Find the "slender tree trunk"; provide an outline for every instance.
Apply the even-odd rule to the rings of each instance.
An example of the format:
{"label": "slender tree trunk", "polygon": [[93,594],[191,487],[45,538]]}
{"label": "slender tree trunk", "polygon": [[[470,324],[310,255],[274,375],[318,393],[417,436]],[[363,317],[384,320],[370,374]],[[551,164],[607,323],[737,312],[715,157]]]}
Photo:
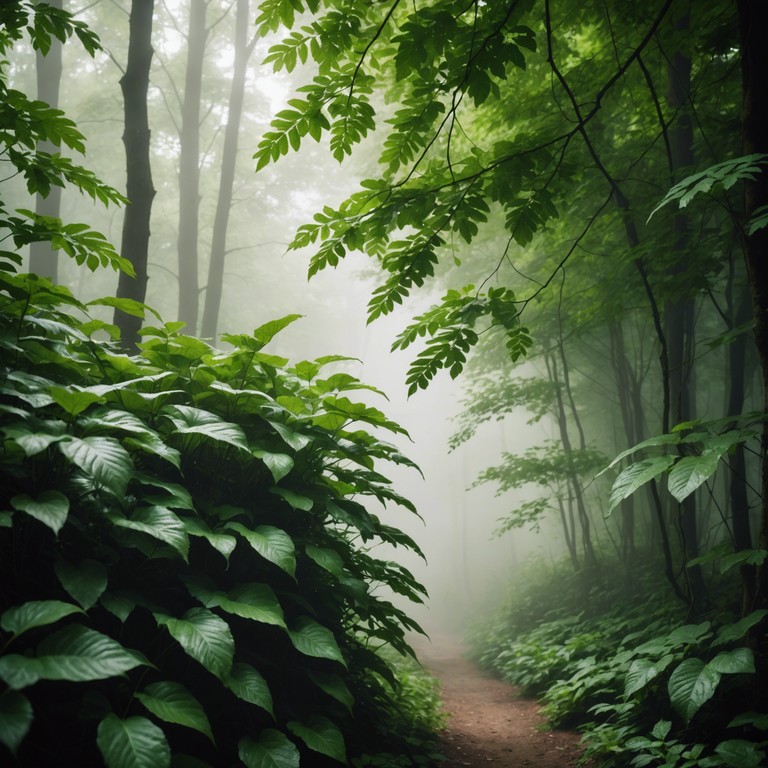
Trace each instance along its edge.
{"label": "slender tree trunk", "polygon": [[228,111],[228,120],[225,132],[218,197],[213,229],[210,260],[201,331],[203,337],[215,340],[222,297],[227,232],[234,182],[239,130],[241,120],[247,63],[255,46],[255,37],[247,43],[247,35],[249,24],[249,0],[237,0],[235,27],[235,56]]}
{"label": "slender tree trunk", "polygon": [[202,72],[207,32],[206,27],[207,0],[190,0],[187,59],[180,139],[179,198],[180,207],[178,241],[179,304],[178,319],[186,324],[186,332],[192,334],[197,332],[199,296],[198,263],[198,247],[200,187],[200,108],[202,92]]}
{"label": "slender tree trunk", "polygon": [[[768,4],[759,0],[737,0],[740,38],[743,99],[742,112],[743,153],[768,153],[768,44]],[[752,300],[755,340],[762,373],[763,395],[763,408],[768,413],[768,228],[763,228],[746,237],[746,262]],[[761,479],[760,484],[762,499],[759,539],[759,548],[768,549],[768,462],[766,458],[768,451],[768,421],[764,422],[761,444]],[[756,210],[768,204],[768,174],[764,171],[753,180],[746,183],[745,216],[747,222]],[[768,562],[759,569],[754,594],[745,594],[745,604],[751,607],[768,607]]]}
{"label": "slender tree trunk", "polygon": [[[694,359],[695,355],[694,310],[694,298],[684,294],[665,306],[665,319],[669,353],[670,377],[670,399],[673,421],[678,422],[689,421],[695,417]],[[691,82],[691,59],[680,51],[674,51],[668,69],[668,104],[676,113],[669,128],[669,138],[673,183],[689,173],[694,165],[693,144],[693,127],[689,106],[689,94]],[[696,499],[695,494],[691,494],[680,504],[680,528],[686,561],[695,558],[699,552]],[[685,214],[677,214],[674,219],[675,242],[672,250],[684,260],[673,267],[673,275],[684,280],[686,252],[690,242],[689,220]],[[691,607],[695,610],[704,598],[704,583],[700,565],[685,569],[688,582]],[[691,22],[686,12],[674,23],[677,31],[687,30]]]}
{"label": "slender tree trunk", "polygon": [[[62,72],[62,42],[53,36],[50,48],[46,56],[38,49],[36,56],[37,98],[54,108],[58,108],[60,87]],[[58,279],[58,253],[47,242],[34,242],[30,244],[30,272],[49,278],[55,283]],[[36,197],[36,214],[56,218],[60,217],[61,196],[62,188],[54,185],[45,197],[38,193]],[[53,154],[57,149],[50,141],[43,141],[38,144],[37,150]],[[46,0],[53,8],[63,9],[63,0]]]}
{"label": "slender tree trunk", "polygon": [[[126,156],[126,195],[130,202],[126,208],[122,232],[121,254],[132,262],[136,278],[120,273],[116,297],[133,299],[143,303],[146,296],[151,207],[155,192],[152,181],[150,158],[150,137],[147,102],[150,68],[153,51],[151,42],[154,0],[133,0],[131,7],[128,57],[126,69],[120,83],[124,99],[125,123],[123,138]],[[134,351],[139,338],[140,318],[115,310],[114,322],[120,328],[123,346]]]}

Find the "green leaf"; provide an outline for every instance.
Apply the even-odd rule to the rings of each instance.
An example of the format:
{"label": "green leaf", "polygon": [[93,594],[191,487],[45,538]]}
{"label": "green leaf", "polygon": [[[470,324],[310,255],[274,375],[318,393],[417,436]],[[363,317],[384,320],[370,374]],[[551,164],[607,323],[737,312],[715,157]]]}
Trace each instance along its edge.
{"label": "green leaf", "polygon": [[627,698],[643,688],[667,668],[674,658],[671,654],[667,654],[657,661],[653,661],[643,658],[634,660],[630,666],[625,679],[624,697]]}
{"label": "green leaf", "polygon": [[146,660],[138,654],[125,648],[114,640],[94,630],[75,624],[67,627],[45,638],[40,644],[34,657],[11,654],[0,657],[0,677],[12,688],[17,689],[32,685],[40,679],[82,681],[104,679],[120,675],[139,665],[146,664]]}
{"label": "green leaf", "polygon": [[725,573],[733,567],[739,565],[751,565],[758,566],[762,565],[768,556],[768,550],[762,549],[746,549],[730,553],[722,556],[720,564],[720,574]]}
{"label": "green leaf", "polygon": [[309,617],[303,616],[296,621],[294,628],[287,631],[293,646],[303,654],[312,657],[332,659],[347,666],[332,632]]}
{"label": "green leaf", "polygon": [[76,416],[93,404],[99,402],[104,402],[104,397],[91,392],[83,391],[73,388],[60,387],[54,386],[49,391],[54,401],[71,416]]}
{"label": "green leaf", "polygon": [[228,679],[232,665],[234,653],[234,641],[228,624],[209,610],[202,608],[191,608],[179,619],[159,613],[153,613],[158,624],[167,628],[169,632],[188,654],[221,680]]}
{"label": "green leaf", "polygon": [[174,423],[176,433],[184,435],[200,435],[219,442],[250,452],[248,442],[242,428],[238,425],[223,421],[214,414],[191,406],[175,405],[166,407],[165,412]]}
{"label": "green leaf", "polygon": [[[286,627],[282,608],[273,591],[267,584],[249,583],[237,586],[227,594],[221,592],[209,593],[207,600],[202,600],[206,607],[218,607],[227,612],[248,619],[282,627]],[[202,599],[199,593],[192,590],[194,594]]]}
{"label": "green leaf", "polygon": [[293,577],[295,576],[295,550],[292,538],[284,531],[272,526],[260,526],[250,529],[237,522],[229,522],[226,527],[237,532],[244,537],[251,547],[263,557],[274,564]]}
{"label": "green leaf", "polygon": [[164,721],[178,724],[195,730],[205,735],[213,742],[213,737],[208,719],[202,706],[196,698],[182,685],[176,682],[164,681],[151,684],[145,688],[143,692],[135,694],[137,699],[154,715]]}
{"label": "green leaf", "polygon": [[720,674],[741,674],[756,673],[753,654],[749,648],[743,647],[728,651],[722,651],[707,664],[708,668]]}
{"label": "green leaf", "polygon": [[261,732],[258,742],[248,737],[242,738],[238,744],[239,758],[247,768],[299,768],[300,762],[300,756],[297,747],[281,732],[272,729],[268,729]]}
{"label": "green leaf", "polygon": [[293,469],[294,463],[293,459],[289,455],[280,453],[273,453],[258,449],[253,451],[253,455],[262,460],[270,471],[276,484]]}
{"label": "green leaf", "polygon": [[765,752],[759,749],[755,743],[744,740],[735,739],[724,741],[717,745],[715,751],[725,762],[731,768],[758,768],[765,765]]}
{"label": "green leaf", "polygon": [[305,511],[310,511],[314,505],[314,501],[310,498],[299,494],[289,489],[278,487],[273,487],[268,490],[272,493],[281,497],[294,509],[299,509]]}
{"label": "green leaf", "polygon": [[331,549],[317,547],[308,543],[305,548],[306,555],[320,566],[338,578],[344,577],[344,570],[343,561],[339,553]]}
{"label": "green leaf", "polygon": [[97,731],[97,743],[105,762],[107,768],[167,768],[170,764],[171,755],[169,746],[162,730],[156,725],[144,717],[131,717],[123,720],[110,713],[99,725]]}
{"label": "green leaf", "polygon": [[354,698],[343,679],[338,675],[332,673],[311,671],[308,674],[313,683],[328,695],[340,702],[351,712],[354,705]]}
{"label": "green leaf", "polygon": [[668,690],[671,704],[684,719],[687,724],[702,705],[713,696],[720,680],[720,674],[706,665],[703,661],[697,658],[687,658],[671,674],[668,684]]}
{"label": "green leaf", "polygon": [[153,309],[147,305],[130,298],[105,297],[93,300],[88,302],[88,306],[107,306],[118,309],[126,314],[144,319],[146,312],[150,312],[158,321],[162,322],[161,316]]}
{"label": "green leaf", "polygon": [[71,437],[57,443],[59,449],[74,466],[85,472],[118,496],[123,498],[133,467],[133,463],[129,454],[115,438],[93,436],[84,438]]}
{"label": "green leaf", "polygon": [[30,601],[20,605],[9,608],[0,617],[0,626],[5,631],[17,636],[33,628],[44,626],[54,623],[65,617],[74,613],[83,613],[82,609],[72,604],[54,600]]}
{"label": "green leaf", "polygon": [[768,731],[768,713],[761,713],[750,711],[741,714],[732,719],[728,726],[729,727],[737,727],[745,725],[753,726],[759,730]]}
{"label": "green leaf", "polygon": [[189,542],[184,525],[180,518],[167,508],[159,506],[136,508],[128,519],[115,515],[110,517],[116,526],[145,533],[173,547],[182,557],[186,561],[189,549]]}
{"label": "green leaf", "polygon": [[283,441],[297,452],[301,450],[313,440],[308,436],[295,431],[289,427],[281,423],[273,421],[267,421],[273,427],[283,440]]}
{"label": "green leaf", "polygon": [[287,722],[288,729],[297,736],[311,749],[346,764],[347,760],[343,736],[337,727],[328,719],[316,714],[303,723],[295,721]]}
{"label": "green leaf", "polygon": [[686,456],[679,460],[671,470],[668,479],[668,488],[673,497],[680,503],[714,474],[718,466],[720,457],[719,453],[706,451],[698,456]]}
{"label": "green leaf", "polygon": [[106,568],[102,564],[90,559],[86,559],[76,565],[62,559],[58,559],[54,566],[57,577],[66,591],[87,611],[94,605],[107,587],[108,580]]}
{"label": "green leaf", "polygon": [[41,492],[35,499],[26,494],[20,494],[12,497],[10,501],[14,509],[24,512],[49,527],[57,535],[67,519],[70,507],[68,498],[60,492],[55,490],[49,490]]}
{"label": "green leaf", "polygon": [[215,549],[228,561],[237,544],[237,540],[235,536],[213,532],[203,522],[196,518],[183,518],[182,521],[186,535],[200,537],[206,539],[211,545]]}
{"label": "green leaf", "polygon": [[714,645],[721,645],[740,640],[746,633],[750,629],[762,621],[768,614],[768,609],[759,609],[749,614],[745,617],[734,623],[728,624],[721,627],[713,644]]}
{"label": "green leaf", "polygon": [[224,683],[239,699],[258,706],[273,715],[273,701],[267,684],[262,676],[255,668],[248,664],[236,661],[233,665],[229,678]]}
{"label": "green leaf", "polygon": [[659,456],[646,459],[631,465],[621,472],[613,483],[609,501],[609,511],[611,511],[622,501],[633,493],[644,484],[662,473],[674,463],[676,457],[670,456]]}
{"label": "green leaf", "polygon": [[33,720],[33,712],[31,704],[25,696],[13,690],[5,690],[0,696],[0,741],[15,755],[18,748],[28,732]]}

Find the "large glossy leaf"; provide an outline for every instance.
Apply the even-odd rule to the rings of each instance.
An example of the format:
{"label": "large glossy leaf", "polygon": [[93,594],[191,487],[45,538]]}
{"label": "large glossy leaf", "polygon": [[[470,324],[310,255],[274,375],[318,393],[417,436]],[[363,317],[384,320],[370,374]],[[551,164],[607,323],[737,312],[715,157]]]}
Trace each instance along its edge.
{"label": "large glossy leaf", "polygon": [[268,729],[261,732],[259,740],[257,741],[248,737],[241,739],[238,744],[240,759],[247,768],[299,768],[300,762],[300,756],[297,747],[281,732],[272,729]]}
{"label": "large glossy leaf", "polygon": [[249,451],[248,442],[241,427],[237,425],[224,421],[211,412],[190,406],[180,405],[168,406],[165,410],[173,422],[177,433],[185,435],[198,435],[236,447],[245,451]]}
{"label": "large glossy leaf", "polygon": [[715,749],[716,754],[720,756],[730,768],[762,768],[765,764],[766,753],[758,747],[758,745],[753,742],[741,739],[733,739],[720,742]]}
{"label": "large glossy leaf", "polygon": [[164,681],[151,684],[144,691],[136,694],[136,698],[155,716],[165,721],[185,726],[198,731],[213,741],[213,737],[209,721],[201,704],[183,685],[172,681]]}
{"label": "large glossy leaf", "polygon": [[162,730],[156,725],[144,717],[131,717],[123,720],[111,714],[102,720],[97,729],[97,743],[105,762],[107,768],[166,768],[170,765],[171,755],[169,746]]}
{"label": "large glossy leaf", "polygon": [[720,680],[720,674],[706,665],[703,661],[697,658],[687,658],[671,674],[668,684],[668,690],[671,702],[674,708],[684,719],[687,724],[695,714],[714,694]]}
{"label": "large glossy leaf", "polygon": [[313,545],[307,545],[305,548],[306,554],[317,564],[338,578],[341,578],[344,574],[343,562],[340,554],[333,549],[317,547]]}
{"label": "large glossy leaf", "polygon": [[237,522],[230,522],[227,527],[243,536],[253,549],[257,551],[261,556],[273,563],[293,577],[295,574],[295,550],[292,538],[284,531],[273,526],[257,526],[251,529]]}
{"label": "large glossy leaf", "polygon": [[668,488],[673,497],[680,503],[714,474],[718,466],[720,454],[706,451],[700,455],[694,456],[686,456],[679,460],[670,471],[668,479]]}
{"label": "large glossy leaf", "polygon": [[26,697],[14,690],[5,690],[0,696],[0,740],[14,755],[28,732],[33,720],[33,708]]}
{"label": "large glossy leaf", "polygon": [[621,472],[613,483],[609,501],[609,511],[611,511],[622,501],[633,493],[644,484],[662,473],[674,463],[676,457],[670,456],[659,456],[646,459],[631,465]]}
{"label": "large glossy leaf", "polygon": [[753,653],[751,649],[743,647],[727,651],[722,651],[707,664],[708,668],[722,674],[746,674],[756,672]]}
{"label": "large glossy leaf", "polygon": [[630,666],[625,679],[625,685],[624,696],[628,697],[645,687],[650,682],[666,669],[673,660],[674,656],[667,654],[657,661],[653,661],[643,658],[634,660]]}
{"label": "large glossy leaf", "polygon": [[18,689],[31,685],[41,679],[80,681],[104,679],[119,675],[147,662],[141,655],[127,649],[111,638],[75,623],[45,638],[39,645],[35,657],[10,654],[0,657],[0,676],[11,688]]}
{"label": "large glossy leaf", "polygon": [[312,438],[294,430],[290,427],[279,422],[269,421],[269,423],[281,437],[285,443],[296,451],[300,451],[313,440]]}
{"label": "large glossy leaf", "polygon": [[298,619],[293,628],[287,632],[295,648],[305,655],[313,657],[332,659],[347,666],[332,632],[309,617],[303,616]]}
{"label": "large glossy leaf", "polygon": [[53,490],[48,490],[42,492],[34,498],[26,494],[19,494],[11,498],[11,504],[14,509],[24,512],[47,526],[57,535],[67,520],[70,505],[67,497],[59,491]]}
{"label": "large glossy leaf", "polygon": [[289,489],[275,486],[277,487],[269,488],[270,492],[281,497],[294,509],[299,509],[305,511],[310,511],[315,503],[312,499],[298,493]]}
{"label": "large glossy leaf", "polygon": [[186,560],[188,555],[189,547],[189,542],[184,525],[178,516],[169,509],[161,506],[153,506],[149,507],[141,507],[133,511],[130,518],[120,517],[116,515],[111,518],[116,526],[145,533],[171,546]]}
{"label": "large glossy leaf", "polygon": [[9,608],[0,617],[0,627],[7,632],[17,636],[30,629],[54,623],[71,614],[83,612],[81,608],[72,604],[56,600],[47,600],[45,601],[30,601],[20,605]]}
{"label": "large glossy leaf", "polygon": [[109,437],[92,436],[83,438],[71,437],[58,443],[59,450],[66,456],[73,465],[82,470],[120,497],[124,495],[133,466],[130,455],[117,440]]}
{"label": "large glossy leaf", "polygon": [[228,593],[208,590],[191,582],[188,586],[191,593],[199,599],[208,608],[218,607],[229,613],[245,618],[282,627],[286,627],[282,608],[272,589],[267,584],[251,583],[239,585]]}
{"label": "large glossy leaf", "polygon": [[732,642],[741,639],[747,631],[760,622],[768,615],[768,610],[764,609],[760,609],[752,612],[737,622],[723,626],[719,631],[713,645],[720,645]]}
{"label": "large glossy leaf", "polygon": [[65,590],[81,605],[84,610],[89,610],[97,601],[107,587],[108,579],[106,568],[102,564],[87,558],[76,565],[66,560],[60,559],[55,562],[55,572]]}
{"label": "large glossy leaf", "polygon": [[262,676],[255,668],[248,664],[236,661],[232,668],[230,676],[225,682],[227,686],[236,696],[242,700],[260,707],[273,715],[273,701],[268,685]]}
{"label": "large glossy leaf", "polygon": [[43,420],[32,417],[23,422],[3,427],[2,431],[7,438],[15,441],[22,449],[28,458],[36,455],[47,449],[52,443],[57,442],[65,436],[66,426],[65,422],[57,420]]}
{"label": "large glossy leaf", "polygon": [[343,763],[347,763],[344,739],[338,728],[326,717],[316,715],[303,722],[292,721],[287,724],[288,729],[302,740],[310,749],[333,758]]}
{"label": "large glossy leaf", "polygon": [[[132,478],[143,486],[161,489],[166,492],[163,494],[157,494],[163,499],[161,506],[177,509],[195,510],[195,506],[192,497],[188,489],[184,486],[178,483],[169,482],[155,476],[146,474],[139,472],[135,472]],[[143,499],[151,498],[154,494],[145,490],[142,494]],[[161,503],[153,501],[152,503]]]}
{"label": "large glossy leaf", "polygon": [[184,649],[186,653],[222,680],[228,679],[232,665],[234,653],[234,641],[228,624],[209,610],[202,608],[191,608],[180,619],[159,613],[153,614],[159,625],[166,627],[170,633]]}

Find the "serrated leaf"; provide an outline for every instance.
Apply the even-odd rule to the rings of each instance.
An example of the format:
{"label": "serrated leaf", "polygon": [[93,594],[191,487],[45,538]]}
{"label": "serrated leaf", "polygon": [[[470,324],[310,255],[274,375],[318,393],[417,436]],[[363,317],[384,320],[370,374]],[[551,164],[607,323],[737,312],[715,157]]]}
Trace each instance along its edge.
{"label": "serrated leaf", "polygon": [[14,509],[24,512],[50,528],[57,535],[67,520],[70,505],[68,498],[60,492],[55,490],[44,491],[34,498],[26,494],[20,494],[11,498],[10,502]]}
{"label": "serrated leaf", "polygon": [[15,755],[21,743],[28,732],[34,718],[32,706],[26,697],[16,691],[6,690],[0,696],[0,741]]}
{"label": "serrated leaf", "polygon": [[104,679],[120,675],[139,665],[146,664],[146,660],[138,654],[125,648],[114,640],[98,632],[76,624],[67,627],[47,637],[40,644],[34,657],[11,654],[0,657],[0,676],[11,688],[18,689],[31,685],[41,679],[80,681]]}
{"label": "serrated leaf", "polygon": [[182,557],[186,561],[189,549],[189,542],[184,525],[180,518],[167,508],[159,506],[141,507],[133,511],[130,518],[124,518],[116,515],[111,517],[114,524],[119,527],[142,532],[172,546]]}
{"label": "serrated leaf", "polygon": [[66,591],[87,611],[94,605],[107,587],[108,580],[106,568],[102,564],[90,559],[86,559],[76,565],[60,558],[54,566],[57,577]]}
{"label": "serrated leaf", "polygon": [[33,628],[44,626],[54,623],[65,617],[74,613],[84,613],[81,608],[72,604],[56,600],[47,600],[45,601],[30,601],[20,605],[9,608],[0,617],[0,626],[5,631],[17,636]]}
{"label": "serrated leaf", "polygon": [[255,668],[248,664],[237,661],[233,666],[229,677],[224,683],[239,699],[258,706],[274,716],[272,697],[268,685],[262,676]]}
{"label": "serrated leaf", "polygon": [[205,735],[213,742],[213,737],[208,719],[200,702],[181,684],[171,681],[164,681],[151,684],[145,688],[143,692],[135,694],[137,699],[154,715],[164,721],[178,724],[195,730]]}
{"label": "serrated leaf", "polygon": [[609,511],[613,510],[618,504],[647,482],[661,474],[675,462],[675,456],[659,456],[646,459],[631,465],[621,472],[613,483],[609,501]]}
{"label": "serrated leaf", "polygon": [[705,702],[713,696],[720,681],[720,674],[706,665],[700,658],[687,658],[671,674],[668,684],[668,690],[671,704],[684,719],[687,724]]}
{"label": "serrated leaf", "polygon": [[57,443],[58,448],[69,460],[76,467],[87,473],[100,483],[115,493],[119,497],[123,497],[133,468],[133,464],[130,455],[117,440],[107,437],[92,436],[84,438],[71,437],[67,440],[63,440]]}
{"label": "serrated leaf", "polygon": [[312,657],[332,659],[347,666],[332,632],[309,617],[303,616],[296,621],[294,628],[288,630],[289,637],[295,648],[303,654]]}
{"label": "serrated leaf", "polygon": [[295,576],[295,550],[292,538],[284,531],[272,526],[258,526],[252,529],[236,522],[227,523],[227,528],[237,532],[244,537],[251,547],[263,557],[274,564],[293,577]]}
{"label": "serrated leaf", "polygon": [[697,456],[686,456],[679,460],[670,471],[668,479],[668,488],[673,497],[680,503],[714,474],[718,466],[720,457],[720,453],[706,452]]}
{"label": "serrated leaf", "polygon": [[707,666],[712,670],[721,674],[746,674],[755,672],[755,666],[753,652],[748,648],[743,647],[728,651],[722,651],[709,662]]}
{"label": "serrated leaf", "polygon": [[271,729],[262,731],[258,741],[247,737],[242,738],[238,744],[239,758],[247,768],[299,768],[300,762],[300,755],[296,746],[281,732]]}
{"label": "serrated leaf", "polygon": [[110,713],[100,723],[97,730],[97,743],[105,762],[107,768],[167,768],[170,764],[171,755],[169,746],[162,730],[145,717],[131,717],[123,720]]}
{"label": "serrated leaf", "polygon": [[303,723],[295,721],[287,722],[287,728],[297,736],[312,750],[335,759],[343,763],[347,762],[344,739],[340,731],[328,718],[316,714]]}
{"label": "serrated leaf", "polygon": [[182,618],[176,618],[159,613],[153,613],[159,625],[164,626],[190,657],[196,660],[221,680],[228,679],[232,665],[234,653],[234,641],[228,624],[209,610],[202,608],[192,608],[185,613]]}

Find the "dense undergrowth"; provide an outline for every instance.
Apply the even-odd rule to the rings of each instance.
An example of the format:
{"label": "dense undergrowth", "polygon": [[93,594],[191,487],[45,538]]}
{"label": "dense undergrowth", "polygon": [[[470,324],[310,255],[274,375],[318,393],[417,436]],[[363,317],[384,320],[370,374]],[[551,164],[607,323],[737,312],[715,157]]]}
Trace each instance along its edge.
{"label": "dense undergrowth", "polygon": [[766,619],[767,610],[756,611],[740,620],[737,607],[716,596],[734,593],[733,584],[725,585],[732,573],[712,577],[712,601],[706,614],[686,621],[685,610],[670,597],[664,583],[638,564],[652,560],[639,557],[630,582],[615,577],[623,571],[617,562],[589,583],[568,573],[566,563],[553,571],[539,569],[518,577],[505,603],[494,611],[492,619],[474,629],[472,644],[479,663],[544,701],[543,712],[552,726],[578,728],[584,733],[585,755],[605,768],[656,766],[667,768],[757,768],[768,762],[768,695],[761,687],[746,634]]}
{"label": "dense undergrowth", "polygon": [[[181,332],[183,323],[166,323],[138,302],[110,297],[84,305],[64,287],[19,271],[24,245],[42,240],[91,270],[106,265],[131,273],[131,267],[98,232],[23,209],[8,211],[4,189],[0,203],[0,538],[0,764],[10,766],[97,766],[112,768],[295,767],[345,764],[397,768],[427,764],[433,757],[437,702],[431,682],[402,661],[410,652],[404,633],[420,629],[387,595],[420,602],[426,592],[406,568],[377,554],[379,544],[420,552],[413,540],[381,519],[387,505],[416,509],[394,490],[381,467],[413,464],[379,435],[405,431],[358,395],[382,394],[345,372],[328,368],[346,359],[334,356],[294,364],[262,350],[297,314],[270,322],[248,334],[230,334],[224,351]],[[40,149],[41,141],[82,153],[83,137],[63,113],[8,87],[6,54],[26,35],[38,49],[76,35],[91,53],[98,41],[81,22],[47,4],[3,4],[0,18],[0,154],[32,194],[68,184],[106,204],[124,199],[83,168]],[[148,318],[136,355],[122,350],[117,327],[96,315],[105,306]]]}

